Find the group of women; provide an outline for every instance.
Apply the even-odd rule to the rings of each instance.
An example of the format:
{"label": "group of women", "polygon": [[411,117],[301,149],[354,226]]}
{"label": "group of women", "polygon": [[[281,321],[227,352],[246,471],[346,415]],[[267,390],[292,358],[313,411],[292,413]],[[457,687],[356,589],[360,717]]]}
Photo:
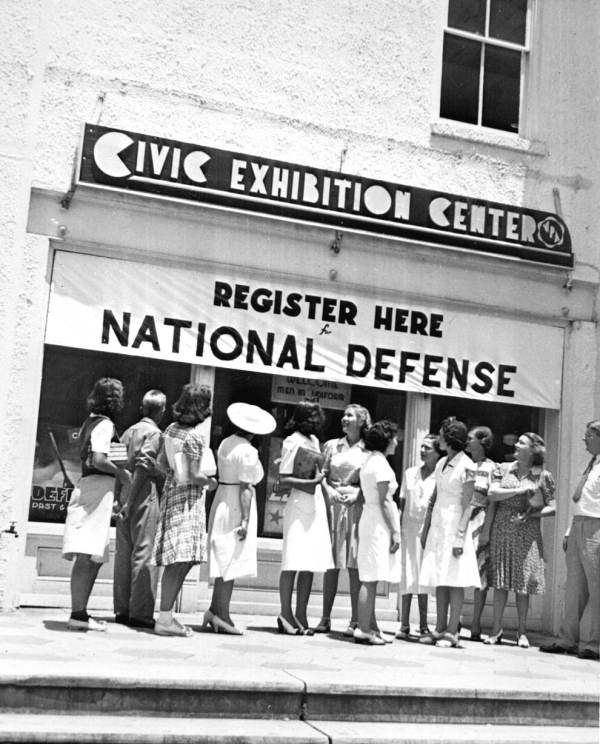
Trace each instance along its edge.
{"label": "group of women", "polygon": [[[475,607],[471,639],[481,639],[480,619],[488,586],[494,587],[494,625],[486,643],[502,641],[502,618],[509,589],[516,592],[519,617],[518,644],[528,646],[525,627],[529,595],[544,591],[544,569],[539,518],[554,513],[552,475],[543,469],[544,443],[538,435],[529,432],[518,439],[515,462],[496,465],[486,456],[492,445],[492,431],[482,426],[468,432],[464,424],[452,418],[444,420],[439,435],[426,436],[420,450],[422,464],[406,470],[400,490],[400,510],[393,499],[399,487],[388,459],[398,446],[397,426],[387,419],[372,423],[368,409],[355,403],[346,407],[341,420],[342,436],[326,442],[322,450],[317,437],[325,419],[319,403],[304,401],[296,406],[282,445],[278,487],[288,492],[284,515],[278,632],[294,635],[309,635],[331,631],[331,615],[341,568],[348,571],[352,614],[344,633],[356,642],[379,646],[389,642],[381,633],[374,613],[377,581],[399,583],[400,627],[395,637],[409,639],[411,598],[417,593],[420,619],[420,642],[456,646],[465,588],[475,588]],[[156,466],[166,474],[151,562],[163,567],[159,616],[153,629],[157,635],[188,636],[193,632],[173,615],[174,604],[191,566],[208,560],[213,589],[211,604],[204,616],[203,627],[219,633],[242,634],[229,613],[235,578],[257,575],[257,517],[255,487],[265,476],[252,437],[271,433],[277,425],[270,413],[247,403],[233,403],[227,410],[232,432],[220,443],[215,464],[203,424],[211,413],[211,391],[207,386],[186,385],[173,408],[173,423],[166,428]],[[102,631],[106,626],[89,615],[86,607],[100,566],[108,557],[109,530],[116,482],[127,483],[131,476],[123,463],[111,461],[111,443],[118,440],[113,419],[123,407],[123,387],[117,379],[105,378],[97,382],[88,399],[89,415],[81,429],[82,477],[68,507],[63,552],[66,558],[75,558],[71,578],[72,609],[69,628]],[[317,626],[310,629],[307,613],[314,573],[324,573],[322,616]],[[427,595],[436,592],[437,620],[434,630],[427,627]],[[205,498],[208,492],[217,489],[206,526]]]}

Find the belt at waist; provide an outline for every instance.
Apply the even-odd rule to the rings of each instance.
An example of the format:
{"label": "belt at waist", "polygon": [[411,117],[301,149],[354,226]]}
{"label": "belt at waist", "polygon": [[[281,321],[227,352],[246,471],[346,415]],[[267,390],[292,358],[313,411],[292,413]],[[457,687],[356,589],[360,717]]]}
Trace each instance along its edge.
{"label": "belt at waist", "polygon": [[238,486],[241,484],[238,482],[233,483],[229,482],[219,481],[219,485],[228,486]]}

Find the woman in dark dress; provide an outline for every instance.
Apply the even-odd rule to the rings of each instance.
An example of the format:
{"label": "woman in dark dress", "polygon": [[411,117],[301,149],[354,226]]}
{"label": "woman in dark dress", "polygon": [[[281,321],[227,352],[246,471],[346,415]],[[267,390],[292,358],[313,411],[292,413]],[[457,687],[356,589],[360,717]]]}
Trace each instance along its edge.
{"label": "woman in dark dress", "polygon": [[[509,590],[515,592],[518,617],[517,644],[523,648],[529,647],[526,626],[530,594],[543,594],[545,588],[543,551],[540,518],[555,515],[554,493],[555,483],[552,474],[543,468],[545,453],[544,440],[536,433],[528,432],[520,436],[515,446],[515,462],[501,463],[494,471],[487,498],[492,502],[498,502],[490,539],[491,562],[490,567],[490,583],[494,590],[494,616],[492,633],[484,642],[492,645],[500,643],[503,636],[502,621]],[[544,504],[539,508],[531,509],[530,500]]]}

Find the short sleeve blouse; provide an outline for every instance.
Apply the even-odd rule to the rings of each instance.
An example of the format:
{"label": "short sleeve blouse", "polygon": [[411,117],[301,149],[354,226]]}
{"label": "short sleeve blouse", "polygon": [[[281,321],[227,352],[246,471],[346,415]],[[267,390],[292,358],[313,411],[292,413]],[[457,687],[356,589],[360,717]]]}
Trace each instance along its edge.
{"label": "short sleeve blouse", "polygon": [[474,490],[472,502],[473,506],[478,507],[486,507],[488,503],[487,497],[493,474],[496,468],[495,464],[491,459],[487,458],[476,464],[474,484]]}
{"label": "short sleeve blouse", "polygon": [[317,452],[320,452],[319,441],[315,435],[307,437],[299,432],[295,432],[283,440],[279,469],[280,475],[292,475],[293,471],[294,461],[297,450],[300,446],[310,448]]}
{"label": "short sleeve blouse", "polygon": [[115,432],[115,428],[113,422],[108,419],[103,419],[93,429],[90,436],[90,444],[92,452],[109,454],[111,442]]}
{"label": "short sleeve blouse", "polygon": [[351,446],[346,438],[336,439],[328,440],[324,445],[323,451],[325,459],[323,470],[327,478],[328,482],[343,481],[348,484],[358,484],[358,471],[368,456],[362,439]]}
{"label": "short sleeve blouse", "polygon": [[201,460],[204,447],[205,447],[204,436],[197,428],[192,428],[187,434],[184,440],[182,450],[184,454],[194,461]]}

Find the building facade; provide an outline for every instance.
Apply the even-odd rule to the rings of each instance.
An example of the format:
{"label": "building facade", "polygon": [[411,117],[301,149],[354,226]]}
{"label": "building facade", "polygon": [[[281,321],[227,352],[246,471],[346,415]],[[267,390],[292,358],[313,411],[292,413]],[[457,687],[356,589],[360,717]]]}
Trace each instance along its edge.
{"label": "building facade", "polygon": [[[581,439],[585,422],[598,416],[598,198],[598,43],[600,10],[587,0],[373,2],[231,3],[62,3],[27,0],[9,4],[5,36],[4,123],[0,156],[4,168],[0,305],[2,309],[3,447],[0,529],[17,530],[0,537],[0,608],[64,603],[70,565],[60,559],[61,522],[77,468],[76,433],[85,413],[85,398],[96,377],[106,374],[123,378],[129,398],[120,429],[133,422],[144,390],[160,386],[172,403],[183,383],[200,379],[213,387],[211,442],[218,445],[230,401],[250,400],[274,411],[279,429],[260,446],[268,478],[258,491],[262,573],[245,587],[245,608],[267,607],[278,573],[280,506],[272,491],[283,424],[296,399],[315,394],[327,410],[326,436],[336,436],[342,408],[350,401],[367,404],[374,416],[398,420],[404,443],[393,464],[398,474],[416,460],[421,437],[449,414],[494,429],[496,460],[509,457],[515,433],[538,430],[548,442],[548,466],[557,476],[558,515],[543,522],[548,590],[532,604],[532,625],[548,631],[556,627],[565,577],[561,541],[567,521],[568,497],[586,459]],[[189,582],[183,603],[192,610],[208,595],[202,573]],[[110,605],[110,567],[105,568],[103,590]],[[380,601],[394,607],[393,586]]]}

